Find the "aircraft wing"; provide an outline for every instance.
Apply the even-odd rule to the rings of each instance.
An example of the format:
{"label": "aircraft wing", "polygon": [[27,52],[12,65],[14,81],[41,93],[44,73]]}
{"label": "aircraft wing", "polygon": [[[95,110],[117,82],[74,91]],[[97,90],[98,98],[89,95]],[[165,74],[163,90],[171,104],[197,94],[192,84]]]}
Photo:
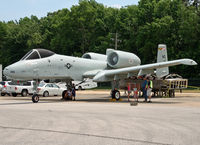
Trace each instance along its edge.
{"label": "aircraft wing", "polygon": [[165,62],[162,62],[150,64],[136,66],[123,68],[111,70],[105,70],[101,71],[94,76],[93,80],[97,82],[101,82],[108,81],[109,78],[116,75],[125,75],[129,73],[137,72],[141,70],[147,70],[161,68],[165,67],[178,65],[182,64],[187,65],[197,65],[197,64],[194,60],[190,59],[180,59],[178,60],[169,61]]}

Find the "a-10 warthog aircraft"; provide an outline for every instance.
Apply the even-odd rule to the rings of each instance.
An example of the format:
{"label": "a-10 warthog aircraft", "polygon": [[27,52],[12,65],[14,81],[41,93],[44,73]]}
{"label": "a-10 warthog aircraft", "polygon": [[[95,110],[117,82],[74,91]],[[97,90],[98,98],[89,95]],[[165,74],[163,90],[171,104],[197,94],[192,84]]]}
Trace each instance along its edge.
{"label": "a-10 warthog aircraft", "polygon": [[[168,62],[167,55],[166,45],[160,44],[158,46],[157,63],[141,65],[141,61],[139,57],[132,53],[111,49],[107,49],[106,55],[95,53],[88,53],[84,54],[81,58],[56,54],[51,51],[43,49],[34,49],[29,52],[19,61],[11,65],[6,67],[3,72],[5,76],[11,79],[16,80],[35,80],[58,79],[63,80],[67,82],[71,82],[72,80],[79,81],[83,80],[85,78],[92,78],[96,82],[115,82],[134,76],[138,76],[152,73],[156,70],[157,77],[161,77],[166,75],[169,73],[168,66],[173,66],[182,64],[187,65],[197,65],[196,61],[189,59],[181,59],[169,61]],[[39,97],[36,92],[32,97],[33,102],[39,102]],[[113,91],[116,99],[120,99],[120,95],[119,91]]]}

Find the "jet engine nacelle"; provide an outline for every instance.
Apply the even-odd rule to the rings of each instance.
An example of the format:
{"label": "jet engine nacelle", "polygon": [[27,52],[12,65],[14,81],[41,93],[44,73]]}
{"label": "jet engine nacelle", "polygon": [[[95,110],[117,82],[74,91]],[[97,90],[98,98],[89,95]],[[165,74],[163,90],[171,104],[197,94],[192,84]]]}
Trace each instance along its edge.
{"label": "jet engine nacelle", "polygon": [[132,53],[116,50],[111,49],[107,49],[106,56],[107,54],[107,62],[110,67],[115,68],[120,68],[127,67],[136,66],[141,64],[141,61],[139,57]]}
{"label": "jet engine nacelle", "polygon": [[90,59],[95,60],[106,61],[107,60],[107,56],[102,54],[94,53],[91,52],[83,54],[82,58]]}

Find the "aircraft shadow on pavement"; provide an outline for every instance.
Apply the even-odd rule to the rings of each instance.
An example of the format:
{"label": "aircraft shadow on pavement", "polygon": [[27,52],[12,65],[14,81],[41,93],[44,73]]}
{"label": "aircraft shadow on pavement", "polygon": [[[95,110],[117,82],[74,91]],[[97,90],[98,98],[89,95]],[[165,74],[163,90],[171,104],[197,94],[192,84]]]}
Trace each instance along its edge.
{"label": "aircraft shadow on pavement", "polygon": [[[28,101],[30,102],[20,102],[6,103],[0,103],[0,106],[9,105],[22,105],[27,104],[28,105],[29,104],[33,104],[32,100]],[[40,102],[37,103],[58,103],[61,101],[59,100],[43,100]],[[23,101],[21,100],[20,100],[18,101]],[[27,101],[27,100],[26,99],[26,101]]]}
{"label": "aircraft shadow on pavement", "polygon": [[[121,99],[118,101],[112,100],[110,96],[108,96],[102,97],[102,96],[98,98],[90,97],[84,98],[86,97],[76,97],[76,99],[75,101],[69,100],[61,100],[61,97],[40,97],[40,101],[37,103],[51,103],[68,102],[86,102],[95,103],[99,102],[106,103],[128,103],[128,101],[127,96],[121,96]],[[18,101],[18,102],[4,103],[0,103],[0,105],[10,105],[31,104],[33,103],[31,97],[9,97],[2,100],[11,100]],[[154,100],[154,98],[152,98],[152,103],[150,104],[179,104],[182,102],[166,101]],[[143,102],[144,98],[140,97],[138,103],[145,103],[147,102]],[[130,101],[132,102],[136,100],[132,97],[130,97]],[[25,102],[19,102],[20,101],[27,101]]]}
{"label": "aircraft shadow on pavement", "polygon": [[32,104],[32,102],[17,102],[13,103],[0,103],[0,106],[7,105],[17,105],[28,104]]}
{"label": "aircraft shadow on pavement", "polygon": [[[97,102],[112,103],[128,103],[128,100],[113,101],[111,101],[107,99],[79,99],[75,101],[76,103],[76,101],[79,102],[92,102],[90,103],[94,102],[93,103]],[[169,102],[155,101],[154,102],[153,98],[151,104],[179,104],[182,102]],[[149,102],[143,102],[143,100],[139,100],[138,103],[144,103],[144,104]],[[131,99],[130,102],[134,102],[136,100]]]}

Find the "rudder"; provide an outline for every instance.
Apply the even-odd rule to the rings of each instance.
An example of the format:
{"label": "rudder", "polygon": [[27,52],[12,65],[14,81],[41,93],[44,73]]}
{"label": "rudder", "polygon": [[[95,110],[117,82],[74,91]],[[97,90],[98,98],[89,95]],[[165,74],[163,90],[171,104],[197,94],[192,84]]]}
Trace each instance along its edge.
{"label": "rudder", "polygon": [[[157,63],[162,62],[164,62],[168,61],[167,50],[167,46],[164,44],[159,44],[158,47],[157,59]],[[160,78],[161,77],[165,76],[169,74],[169,68],[167,67],[163,67],[165,68],[160,68],[156,69],[156,76]]]}

